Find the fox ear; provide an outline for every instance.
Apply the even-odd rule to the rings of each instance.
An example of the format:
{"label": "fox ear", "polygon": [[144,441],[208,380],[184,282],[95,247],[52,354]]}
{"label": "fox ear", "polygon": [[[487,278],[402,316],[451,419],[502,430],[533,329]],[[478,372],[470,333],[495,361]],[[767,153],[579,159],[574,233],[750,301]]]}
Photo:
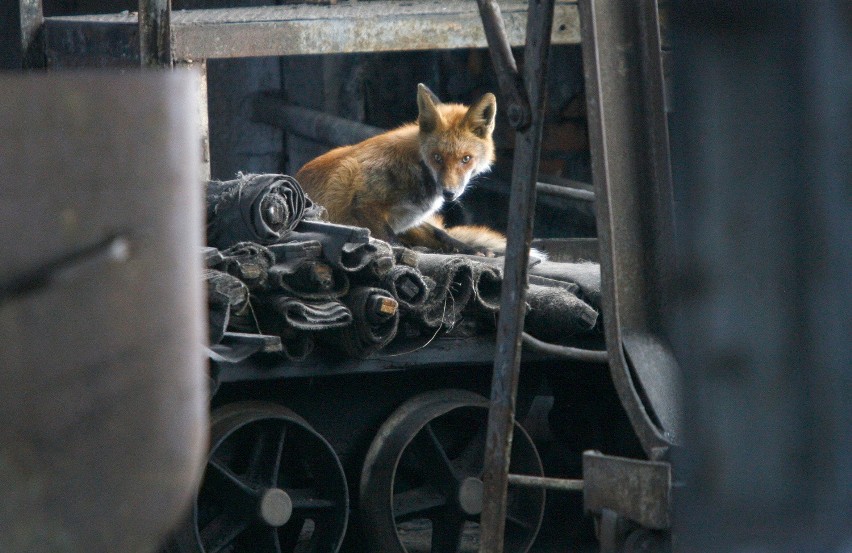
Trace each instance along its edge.
{"label": "fox ear", "polygon": [[419,82],[418,87],[418,98],[421,94],[425,94],[432,102],[432,103],[436,105],[441,103],[441,101],[436,94],[429,89],[425,84]]}
{"label": "fox ear", "polygon": [[422,132],[432,132],[437,128],[440,118],[436,105],[441,103],[438,97],[425,85],[421,83],[418,86],[417,102],[419,111],[418,120],[419,127]]}
{"label": "fox ear", "polygon": [[472,132],[480,138],[484,138],[491,135],[495,127],[496,105],[496,97],[491,93],[487,93],[469,108],[465,118],[466,123]]}

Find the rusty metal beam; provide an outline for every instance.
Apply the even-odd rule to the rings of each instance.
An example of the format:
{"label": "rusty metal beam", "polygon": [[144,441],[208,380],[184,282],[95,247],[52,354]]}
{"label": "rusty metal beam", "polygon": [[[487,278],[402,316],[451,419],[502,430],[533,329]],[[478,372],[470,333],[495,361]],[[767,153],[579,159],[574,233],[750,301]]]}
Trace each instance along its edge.
{"label": "rusty metal beam", "polygon": [[[475,2],[456,0],[418,0],[406,2],[375,0],[368,2],[350,2],[330,6],[303,4],[246,8],[179,10],[171,12],[172,50],[174,60],[226,58],[466,48],[485,48],[487,43]],[[94,52],[106,61],[111,57],[138,59],[138,19],[132,14],[49,17],[45,21],[48,53],[52,64],[66,64],[65,60],[79,60]],[[557,0],[552,31],[552,43],[557,44],[579,44],[579,19],[576,2],[568,0]],[[526,1],[511,0],[501,3],[509,44],[517,46],[524,44],[526,18]]]}
{"label": "rusty metal beam", "polygon": [[541,140],[546,92],[545,84],[550,50],[550,30],[553,24],[554,6],[553,0],[530,0],[522,78],[531,109],[530,127],[516,133],[511,195],[512,209],[509,214],[506,251],[494,367],[486,444],[484,476],[484,503],[481,518],[481,551],[487,553],[502,553],[506,510],[506,494],[521,350],[521,340],[526,309],[527,270],[532,233]]}

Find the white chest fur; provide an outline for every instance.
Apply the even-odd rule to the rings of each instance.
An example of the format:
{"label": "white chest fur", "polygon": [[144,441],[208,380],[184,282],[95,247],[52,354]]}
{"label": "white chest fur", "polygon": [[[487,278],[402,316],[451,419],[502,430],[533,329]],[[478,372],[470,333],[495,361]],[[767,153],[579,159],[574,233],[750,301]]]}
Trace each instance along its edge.
{"label": "white chest fur", "polygon": [[407,202],[397,205],[391,210],[389,223],[394,232],[399,233],[422,223],[425,219],[434,214],[442,207],[444,201],[441,195],[421,203]]}

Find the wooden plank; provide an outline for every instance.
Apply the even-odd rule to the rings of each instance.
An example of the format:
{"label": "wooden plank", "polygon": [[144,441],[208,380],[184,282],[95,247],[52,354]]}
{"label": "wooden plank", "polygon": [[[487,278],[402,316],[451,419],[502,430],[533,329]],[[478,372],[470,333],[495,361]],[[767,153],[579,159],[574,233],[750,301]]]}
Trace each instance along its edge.
{"label": "wooden plank", "polygon": [[[172,49],[175,60],[392,51],[487,47],[476,3],[472,0],[456,1],[422,0],[411,2],[376,0],[369,2],[347,2],[329,6],[309,4],[218,9],[172,11]],[[121,14],[57,17],[46,18],[49,57],[60,65],[64,56],[79,57],[91,52],[113,49],[126,55],[137,21],[135,14],[126,12]],[[578,12],[575,1],[559,0],[556,6],[552,37],[553,44],[577,44],[580,40]],[[526,20],[526,2],[514,0],[500,3],[510,43],[516,46],[524,44]],[[95,44],[93,38],[109,38],[111,46]]]}

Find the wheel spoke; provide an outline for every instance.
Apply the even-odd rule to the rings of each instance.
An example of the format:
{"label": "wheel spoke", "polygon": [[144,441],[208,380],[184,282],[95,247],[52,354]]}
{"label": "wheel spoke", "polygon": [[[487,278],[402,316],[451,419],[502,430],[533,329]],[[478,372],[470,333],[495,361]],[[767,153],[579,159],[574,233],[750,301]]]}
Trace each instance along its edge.
{"label": "wheel spoke", "polygon": [[[221,484],[221,485],[239,493],[239,494],[253,498],[258,494],[257,490],[239,477],[229,468],[219,460],[212,456],[208,462],[209,472],[211,476],[216,478]],[[221,493],[226,496],[230,491],[222,491]]]}
{"label": "wheel spoke", "polygon": [[291,498],[294,512],[298,512],[304,516],[306,511],[317,511],[335,508],[335,503],[331,500],[319,497],[316,490],[307,488],[289,488],[285,490]]}
{"label": "wheel spoke", "polygon": [[484,463],[486,436],[486,427],[479,428],[472,438],[464,448],[458,458],[456,464],[460,471],[470,476],[482,477]]}
{"label": "wheel spoke", "polygon": [[253,553],[282,553],[276,529],[269,527],[256,525],[251,527],[245,532],[240,537],[237,550],[247,550]]}
{"label": "wheel spoke", "polygon": [[413,438],[409,447],[410,452],[414,457],[421,469],[420,475],[428,480],[430,476],[436,477],[440,483],[454,483],[459,480],[454,467],[448,458],[445,450],[430,424],[426,424],[422,430]]}
{"label": "wheel spoke", "polygon": [[283,425],[280,430],[275,446],[274,461],[272,469],[272,485],[277,486],[279,482],[281,464],[284,452],[284,446],[287,435],[287,426]]}
{"label": "wheel spoke", "polygon": [[432,530],[431,553],[457,553],[460,547],[465,523],[464,517],[459,512],[454,509],[447,509],[432,519]]}
{"label": "wheel spoke", "polygon": [[260,429],[252,444],[248,459],[247,478],[252,483],[268,486],[277,484],[278,475],[286,432],[286,427],[281,427],[275,424],[269,424]]}
{"label": "wheel spoke", "polygon": [[506,522],[519,529],[529,532],[535,531],[535,526],[529,522],[521,519],[511,513],[507,512],[506,517]]}
{"label": "wheel spoke", "polygon": [[285,553],[282,547],[277,527],[272,529],[272,545],[273,543],[275,553]]}
{"label": "wheel spoke", "polygon": [[424,517],[429,518],[427,515],[431,514],[436,509],[446,506],[447,502],[447,498],[438,490],[432,486],[424,486],[399,493],[395,493],[393,497],[393,515],[396,522],[402,522],[416,518]]}
{"label": "wheel spoke", "polygon": [[297,516],[293,516],[285,525],[277,529],[277,536],[282,553],[289,553],[293,552],[298,544],[301,533],[305,523],[305,518]]}
{"label": "wheel spoke", "polygon": [[227,513],[223,513],[215,518],[201,530],[200,535],[201,543],[204,547],[205,553],[218,553],[231,544],[247,529],[250,523],[247,519],[239,518]]}

